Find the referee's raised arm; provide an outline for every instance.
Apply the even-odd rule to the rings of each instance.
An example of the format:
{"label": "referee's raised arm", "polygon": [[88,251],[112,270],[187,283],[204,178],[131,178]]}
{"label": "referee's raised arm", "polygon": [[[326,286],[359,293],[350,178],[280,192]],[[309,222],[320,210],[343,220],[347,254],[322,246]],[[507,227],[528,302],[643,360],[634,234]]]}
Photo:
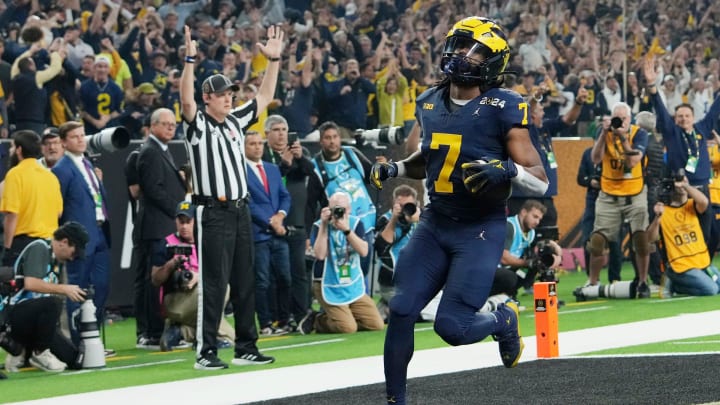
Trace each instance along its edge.
{"label": "referee's raised arm", "polygon": [[[256,45],[261,52],[269,61],[266,71],[256,97],[257,109],[258,113],[265,110],[274,97],[278,77],[279,73],[284,33],[280,26],[271,25],[267,30],[268,41],[265,45],[258,42]],[[186,39],[188,34],[186,32]]]}
{"label": "referee's raised arm", "polygon": [[[195,41],[191,39],[191,30],[186,24],[184,28],[186,52],[183,71],[182,72],[179,93],[180,91],[181,112],[183,117],[186,122],[192,122],[197,111],[197,105],[194,96],[194,68],[195,58],[197,53]],[[277,75],[277,69],[275,74]]]}

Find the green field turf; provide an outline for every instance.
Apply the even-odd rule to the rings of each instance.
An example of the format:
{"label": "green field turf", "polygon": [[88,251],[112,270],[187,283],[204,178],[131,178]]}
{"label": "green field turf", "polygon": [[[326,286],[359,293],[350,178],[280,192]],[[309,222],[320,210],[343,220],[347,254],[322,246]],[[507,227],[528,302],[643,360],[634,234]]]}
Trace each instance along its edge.
{"label": "green field turf", "polygon": [[[117,357],[108,359],[107,368],[100,371],[65,372],[60,374],[52,374],[30,368],[10,375],[10,380],[0,381],[0,401],[9,402],[138,385],[182,380],[215,375],[256,371],[259,367],[236,367],[211,373],[193,370],[194,352],[187,350],[164,353],[135,349],[135,326],[133,318],[106,326],[106,346],[117,351]],[[667,317],[679,314],[706,312],[720,307],[718,297],[676,297],[671,299],[621,300],[602,300],[576,303],[571,291],[585,282],[585,274],[570,272],[559,274],[558,295],[567,304],[559,309],[559,328],[561,332]],[[382,355],[384,331],[376,332],[363,332],[350,335],[313,335],[305,336],[297,334],[261,339],[258,344],[263,352],[276,357],[277,361],[273,364],[260,367],[267,369],[353,358]],[[720,335],[615,349],[590,354],[634,354],[717,351]],[[433,332],[431,323],[417,323],[416,328],[416,350],[448,346]],[[520,296],[521,304],[529,307],[520,313],[522,335],[530,336],[535,334],[534,315],[530,296]],[[226,361],[232,359],[232,349],[220,351],[220,357]],[[623,278],[631,279],[630,266],[625,266]]]}

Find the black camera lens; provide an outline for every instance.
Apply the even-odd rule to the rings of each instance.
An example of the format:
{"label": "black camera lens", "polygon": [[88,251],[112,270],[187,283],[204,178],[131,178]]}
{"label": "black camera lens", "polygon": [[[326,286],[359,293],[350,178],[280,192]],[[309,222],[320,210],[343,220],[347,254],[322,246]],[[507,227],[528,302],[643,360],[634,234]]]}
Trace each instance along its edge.
{"label": "black camera lens", "polygon": [[344,207],[340,206],[336,206],[332,208],[332,216],[337,219],[340,219],[344,217],[346,211]]}
{"label": "black camera lens", "polygon": [[623,123],[623,119],[619,117],[612,117],[611,122],[611,127],[617,129],[622,127]]}
{"label": "black camera lens", "polygon": [[417,209],[417,205],[414,203],[409,202],[403,205],[401,211],[402,211],[402,215],[409,217],[413,216],[416,213]]}
{"label": "black camera lens", "polygon": [[679,168],[681,169],[678,169],[674,177],[674,180],[677,182],[682,182],[684,179],[685,175],[685,171],[683,168]]}

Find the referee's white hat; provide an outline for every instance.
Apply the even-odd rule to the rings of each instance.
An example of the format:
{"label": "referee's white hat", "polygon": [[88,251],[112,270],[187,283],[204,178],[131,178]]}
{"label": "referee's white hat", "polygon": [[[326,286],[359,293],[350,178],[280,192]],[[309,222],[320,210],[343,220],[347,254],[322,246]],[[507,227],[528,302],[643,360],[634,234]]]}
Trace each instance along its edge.
{"label": "referee's white hat", "polygon": [[239,86],[233,83],[229,78],[222,74],[215,74],[205,79],[202,85],[202,91],[207,94],[214,93],[219,93],[223,92],[228,89],[232,89],[232,91],[239,91]]}

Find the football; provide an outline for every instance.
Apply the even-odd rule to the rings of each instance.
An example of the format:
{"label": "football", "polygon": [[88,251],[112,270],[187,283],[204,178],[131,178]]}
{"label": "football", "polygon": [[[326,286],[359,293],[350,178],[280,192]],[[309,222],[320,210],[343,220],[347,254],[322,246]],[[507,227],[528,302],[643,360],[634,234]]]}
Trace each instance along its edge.
{"label": "football", "polygon": [[[507,201],[511,194],[512,189],[510,181],[505,183],[499,184],[481,192],[473,193],[468,189],[468,193],[477,199],[491,203],[495,203]],[[463,181],[467,178],[478,172],[478,170],[471,168],[463,169]],[[487,163],[485,160],[481,160],[476,161],[482,163]]]}

